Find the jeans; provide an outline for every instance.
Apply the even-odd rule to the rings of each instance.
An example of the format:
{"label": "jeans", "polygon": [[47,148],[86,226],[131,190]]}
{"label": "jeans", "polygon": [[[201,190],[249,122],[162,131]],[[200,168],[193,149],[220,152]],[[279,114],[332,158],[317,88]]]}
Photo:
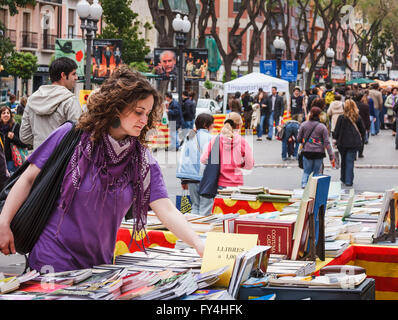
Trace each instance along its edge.
{"label": "jeans", "polygon": [[301,185],[304,188],[306,186],[310,174],[313,173],[313,176],[318,176],[320,175],[321,167],[323,163],[323,158],[317,159],[309,159],[304,156],[303,157],[303,167],[304,169],[302,178]]}
{"label": "jeans", "polygon": [[376,134],[375,124],[374,120],[375,118],[374,116],[370,116],[370,120],[371,124],[370,128],[370,132],[372,136]]}
{"label": "jeans", "polygon": [[379,133],[380,129],[380,119],[381,111],[377,109],[375,109],[375,119],[376,119],[374,123],[375,134],[377,135]]}
{"label": "jeans", "polygon": [[188,183],[188,188],[192,204],[192,208],[191,212],[192,214],[196,214],[204,216],[207,216],[211,214],[214,200],[213,198],[207,198],[200,196],[199,191],[199,183]]}
{"label": "jeans", "polygon": [[260,138],[262,137],[264,130],[264,122],[266,115],[261,115],[259,124],[257,126],[257,137]]}
{"label": "jeans", "polygon": [[16,171],[17,168],[15,167],[14,162],[13,160],[9,160],[11,161],[7,161],[7,168],[10,174],[11,174]]}
{"label": "jeans", "polygon": [[268,119],[268,126],[269,130],[268,131],[268,138],[272,139],[274,132],[274,121],[275,123],[275,127],[279,125],[279,117],[275,117],[275,112],[273,111],[269,114]]}
{"label": "jeans", "polygon": [[282,141],[282,159],[286,159],[287,157],[287,146],[289,137],[293,134],[295,138],[295,142],[294,155],[293,155],[296,159],[298,152],[299,144],[297,141],[297,137],[299,128],[299,124],[294,123],[292,124],[288,124],[286,125],[284,135]]}
{"label": "jeans", "polygon": [[385,106],[383,106],[381,111],[380,114],[379,119],[380,117],[380,124],[381,128],[385,129],[383,128],[385,128],[384,117],[385,113],[386,115],[387,109]]}
{"label": "jeans", "polygon": [[341,156],[341,160],[340,162],[341,166],[340,179],[343,183],[350,186],[353,184],[354,174],[354,162],[356,158],[356,154],[357,150],[356,149],[338,148],[339,151]]}

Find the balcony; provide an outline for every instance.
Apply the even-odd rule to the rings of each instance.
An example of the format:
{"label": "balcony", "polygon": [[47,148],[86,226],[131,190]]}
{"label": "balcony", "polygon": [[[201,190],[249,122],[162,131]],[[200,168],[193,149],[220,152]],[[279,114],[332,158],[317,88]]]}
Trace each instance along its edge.
{"label": "balcony", "polygon": [[47,4],[55,4],[62,5],[62,0],[37,0],[37,2]]}
{"label": "balcony", "polygon": [[55,41],[57,37],[56,35],[48,34],[44,33],[43,35],[42,33],[42,39],[41,48],[44,50],[50,50],[54,51],[55,49]]}
{"label": "balcony", "polygon": [[21,31],[21,46],[22,48],[26,48],[37,49],[38,47],[38,34],[37,32]]}
{"label": "balcony", "polygon": [[5,32],[5,37],[10,39],[9,40],[15,45],[16,43],[16,30],[8,29],[6,29]]}

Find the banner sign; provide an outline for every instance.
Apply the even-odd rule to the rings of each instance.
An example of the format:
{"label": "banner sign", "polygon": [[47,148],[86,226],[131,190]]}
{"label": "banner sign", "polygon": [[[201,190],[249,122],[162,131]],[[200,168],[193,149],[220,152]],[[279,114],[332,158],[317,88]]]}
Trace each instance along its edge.
{"label": "banner sign", "polygon": [[84,41],[80,39],[63,39],[57,38],[55,42],[55,59],[62,57],[66,57],[71,59],[75,61],[78,67],[76,71],[79,79],[84,79],[85,75],[84,65],[85,61],[84,56],[85,48]]}
{"label": "banner sign", "polygon": [[184,52],[184,76],[186,80],[194,80],[205,81],[207,73],[208,67],[208,49],[185,49]]}
{"label": "banner sign", "polygon": [[92,64],[93,76],[93,81],[103,81],[110,76],[115,68],[119,66],[122,62],[122,56],[121,52],[122,48],[122,40],[118,39],[94,39],[93,42]]}
{"label": "banner sign", "polygon": [[345,83],[346,81],[345,66],[332,66],[331,71],[331,78],[334,84],[335,83]]}
{"label": "banner sign", "polygon": [[360,71],[352,71],[351,74],[351,80],[362,78],[363,78],[363,73]]}
{"label": "banner sign", "polygon": [[160,80],[176,79],[177,75],[177,64],[176,66],[177,58],[177,53],[175,48],[154,48],[154,67],[152,71],[157,77]]}
{"label": "banner sign", "polygon": [[282,60],[281,63],[281,79],[291,82],[293,82],[297,81],[298,67],[298,61],[294,60]]}
{"label": "banner sign", "polygon": [[260,60],[260,64],[259,62],[260,68],[260,73],[262,73],[272,77],[276,77],[277,76],[277,72],[276,61],[274,60]]}

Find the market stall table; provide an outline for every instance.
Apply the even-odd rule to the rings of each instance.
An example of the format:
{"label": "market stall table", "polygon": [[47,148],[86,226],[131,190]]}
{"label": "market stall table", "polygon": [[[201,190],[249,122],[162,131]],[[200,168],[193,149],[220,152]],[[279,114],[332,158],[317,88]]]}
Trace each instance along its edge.
{"label": "market stall table", "polygon": [[282,211],[284,207],[285,207],[291,204],[291,202],[266,202],[258,201],[234,200],[226,198],[217,198],[217,196],[214,200],[212,211],[213,214],[221,214],[238,213],[243,214],[260,212],[261,213],[278,211]]}

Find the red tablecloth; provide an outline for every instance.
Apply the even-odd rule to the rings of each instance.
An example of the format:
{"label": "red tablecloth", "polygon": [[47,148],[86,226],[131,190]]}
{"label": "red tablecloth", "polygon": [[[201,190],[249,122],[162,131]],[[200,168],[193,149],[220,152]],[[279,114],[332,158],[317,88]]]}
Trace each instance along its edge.
{"label": "red tablecloth", "polygon": [[344,265],[346,264],[360,266],[364,268],[368,277],[375,279],[376,293],[376,300],[398,300],[398,246],[360,245],[351,245],[342,255],[334,259],[326,265]]}
{"label": "red tablecloth", "polygon": [[274,202],[249,201],[241,200],[234,200],[222,198],[215,198],[214,201],[212,211],[213,214],[217,214],[221,213],[225,214],[232,213],[238,213],[242,214],[259,212],[261,213],[277,211],[282,211],[284,207],[292,203],[286,202],[282,203]]}

